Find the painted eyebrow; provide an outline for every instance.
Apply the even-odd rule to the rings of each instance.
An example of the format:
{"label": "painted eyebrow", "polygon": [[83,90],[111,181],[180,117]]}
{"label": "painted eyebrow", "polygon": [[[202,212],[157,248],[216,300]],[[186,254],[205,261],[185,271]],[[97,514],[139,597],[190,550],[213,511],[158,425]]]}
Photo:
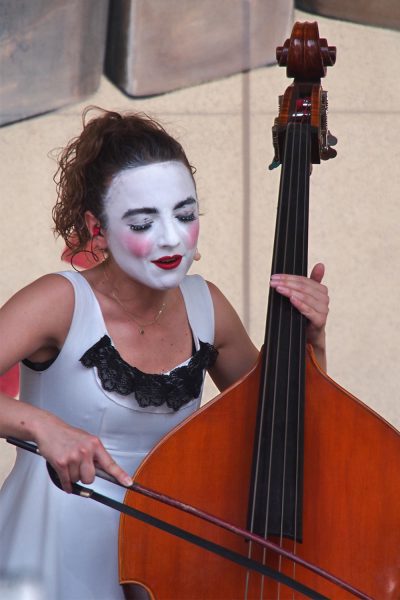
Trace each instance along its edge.
{"label": "painted eyebrow", "polygon": [[139,214],[155,214],[158,212],[157,209],[153,208],[148,208],[142,207],[144,208],[134,209],[130,209],[125,212],[122,216],[122,220],[132,216]]}
{"label": "painted eyebrow", "polygon": [[192,197],[189,197],[184,200],[178,203],[174,206],[174,210],[176,210],[188,205],[192,205],[197,203],[196,199]]}
{"label": "painted eyebrow", "polygon": [[[122,220],[139,214],[144,214],[148,215],[157,214],[158,210],[156,208],[144,207],[137,209],[128,209],[122,216]],[[192,197],[189,197],[179,202],[174,206],[173,210],[177,210],[185,206],[195,204],[197,203],[196,199]]]}

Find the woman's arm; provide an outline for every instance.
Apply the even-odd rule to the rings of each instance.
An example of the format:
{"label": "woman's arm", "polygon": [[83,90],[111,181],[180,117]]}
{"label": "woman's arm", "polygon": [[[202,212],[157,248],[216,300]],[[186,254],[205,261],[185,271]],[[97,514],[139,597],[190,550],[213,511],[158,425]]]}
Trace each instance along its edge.
{"label": "woman's arm", "polygon": [[[51,358],[62,346],[71,322],[74,304],[73,290],[68,280],[56,275],[50,275],[42,278],[26,287],[9,300],[0,311],[0,334],[3,340],[7,340],[7,344],[2,344],[0,350],[0,372],[3,373],[24,358],[41,361]],[[0,437],[12,436],[29,441],[33,441],[38,445],[40,452],[55,468],[65,491],[71,491],[71,483],[80,480],[84,483],[92,483],[97,465],[115,477],[124,485],[131,483],[131,478],[117,465],[106,451],[98,438],[69,425],[51,413],[24,402],[20,402],[4,394],[0,394]]]}

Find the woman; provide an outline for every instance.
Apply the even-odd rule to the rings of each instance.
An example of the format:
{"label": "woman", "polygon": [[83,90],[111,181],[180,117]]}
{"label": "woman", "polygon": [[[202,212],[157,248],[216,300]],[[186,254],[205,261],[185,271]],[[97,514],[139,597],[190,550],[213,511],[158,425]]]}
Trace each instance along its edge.
{"label": "woman", "polygon": [[[198,204],[193,171],[180,144],[157,123],[146,116],[105,111],[85,124],[82,134],[65,148],[59,163],[58,200],[53,213],[56,233],[63,237],[74,255],[88,247],[105,259],[82,273],[71,271],[43,276],[16,294],[0,311],[0,330],[10,344],[0,349],[0,368],[3,372],[21,360],[21,402],[1,395],[0,434],[33,441],[58,474],[65,492],[71,492],[71,482],[93,483],[96,465],[115,477],[122,485],[130,485],[132,473],[159,439],[199,407],[205,370],[222,391],[251,369],[258,353],[234,310],[217,287],[198,276],[186,276],[196,256],[199,227]],[[18,450],[16,463],[0,495],[0,569],[35,574],[42,580],[47,600],[110,599],[124,598],[117,576],[117,545],[118,513],[62,492],[49,481],[44,461]],[[328,309],[327,289],[321,284],[324,268],[319,263],[309,278],[275,275],[270,283],[309,319],[308,338],[321,365],[325,368],[325,326]],[[124,491],[100,479],[95,488],[101,493],[121,499]]]}

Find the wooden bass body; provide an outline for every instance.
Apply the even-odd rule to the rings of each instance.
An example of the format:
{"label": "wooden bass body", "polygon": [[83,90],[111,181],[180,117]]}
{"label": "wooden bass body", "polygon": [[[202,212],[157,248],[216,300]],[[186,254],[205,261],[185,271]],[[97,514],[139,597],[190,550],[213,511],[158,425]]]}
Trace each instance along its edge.
{"label": "wooden bass body", "polygon": [[[400,598],[400,434],[371,410],[341,388],[320,370],[309,350],[307,358],[304,449],[303,542],[299,543],[286,539],[277,542],[308,561],[327,570],[377,600],[392,600]],[[256,424],[260,363],[243,380],[210,402],[171,433],[152,451],[136,473],[135,482],[185,502],[243,528],[247,526],[253,443]],[[122,515],[119,540],[120,578],[122,583],[137,582],[146,587],[155,600],[219,600],[287,598],[303,598],[298,593],[208,552]],[[232,534],[177,510],[128,491],[124,502],[248,556],[250,545],[252,557],[281,571],[335,600],[348,600],[352,595],[303,568],[249,543]]]}

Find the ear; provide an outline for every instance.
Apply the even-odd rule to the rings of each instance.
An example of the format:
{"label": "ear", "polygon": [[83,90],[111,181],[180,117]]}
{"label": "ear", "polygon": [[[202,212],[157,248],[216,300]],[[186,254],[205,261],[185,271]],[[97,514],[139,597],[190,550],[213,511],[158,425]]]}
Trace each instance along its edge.
{"label": "ear", "polygon": [[96,247],[99,249],[107,249],[107,244],[102,231],[101,225],[98,218],[94,216],[91,211],[86,211],[84,215],[85,219],[85,222],[91,238],[96,240]]}

